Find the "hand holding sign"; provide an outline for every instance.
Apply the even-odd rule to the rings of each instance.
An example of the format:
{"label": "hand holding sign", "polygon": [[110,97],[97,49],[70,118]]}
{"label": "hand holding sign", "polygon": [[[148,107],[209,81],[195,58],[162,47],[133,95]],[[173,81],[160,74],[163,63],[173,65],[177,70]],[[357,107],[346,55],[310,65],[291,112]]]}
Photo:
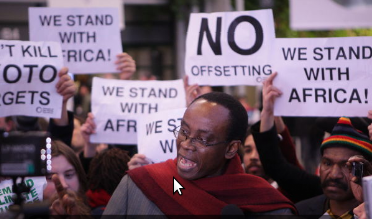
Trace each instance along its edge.
{"label": "hand holding sign", "polygon": [[273,85],[273,81],[277,74],[275,71],[275,73],[271,75],[264,81],[263,86],[262,92],[263,98],[263,109],[261,115],[261,119],[260,132],[263,132],[269,130],[274,124],[274,105],[276,98],[280,96],[282,93],[278,88]]}
{"label": "hand holding sign", "polygon": [[96,150],[97,144],[92,144],[90,141],[90,137],[91,135],[96,133],[96,125],[94,121],[94,117],[93,113],[88,113],[88,116],[85,122],[81,127],[81,133],[84,140],[84,157],[94,157],[95,153],[96,155]]}
{"label": "hand holding sign", "polygon": [[189,85],[188,79],[189,79],[187,75],[185,75],[184,80],[183,78],[185,92],[186,98],[186,106],[189,106],[192,101],[196,98],[201,95],[201,90],[198,84]]}
{"label": "hand holding sign", "polygon": [[142,166],[145,165],[151,164],[150,160],[143,154],[135,154],[130,160],[128,163],[128,169],[131,170]]}
{"label": "hand holding sign", "polygon": [[63,102],[66,103],[68,99],[75,95],[76,89],[74,82],[68,74],[68,68],[64,67],[58,72],[59,80],[56,85],[57,92],[62,96],[63,96]]}
{"label": "hand holding sign", "polygon": [[132,75],[135,73],[136,69],[136,65],[134,60],[129,54],[125,53],[121,53],[117,55],[117,60],[115,63],[117,67],[116,69],[120,71],[119,76],[120,79],[123,80],[127,80],[131,79]]}

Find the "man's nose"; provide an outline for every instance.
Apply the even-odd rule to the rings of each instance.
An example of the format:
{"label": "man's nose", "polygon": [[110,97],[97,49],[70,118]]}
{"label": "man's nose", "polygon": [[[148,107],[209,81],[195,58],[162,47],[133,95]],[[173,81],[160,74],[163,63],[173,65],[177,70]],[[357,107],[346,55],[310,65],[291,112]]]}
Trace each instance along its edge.
{"label": "man's nose", "polygon": [[180,143],[181,147],[187,150],[195,150],[196,148],[196,147],[192,145],[192,138],[188,137],[186,139],[181,142]]}
{"label": "man's nose", "polygon": [[342,178],[343,177],[342,170],[338,165],[333,165],[330,173],[330,177],[334,179]]}
{"label": "man's nose", "polygon": [[259,155],[257,150],[252,150],[251,156],[251,160],[259,160]]}

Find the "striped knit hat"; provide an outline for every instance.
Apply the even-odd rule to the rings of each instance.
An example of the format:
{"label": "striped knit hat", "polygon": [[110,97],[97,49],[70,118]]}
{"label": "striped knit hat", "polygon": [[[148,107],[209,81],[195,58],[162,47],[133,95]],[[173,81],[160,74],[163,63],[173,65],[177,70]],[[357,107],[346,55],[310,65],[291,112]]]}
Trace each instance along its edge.
{"label": "striped knit hat", "polygon": [[336,124],[333,129],[330,137],[324,139],[320,148],[322,155],[325,148],[334,147],[346,147],[357,151],[361,153],[368,158],[372,158],[372,142],[367,135],[360,131],[354,128],[349,118],[341,117]]}

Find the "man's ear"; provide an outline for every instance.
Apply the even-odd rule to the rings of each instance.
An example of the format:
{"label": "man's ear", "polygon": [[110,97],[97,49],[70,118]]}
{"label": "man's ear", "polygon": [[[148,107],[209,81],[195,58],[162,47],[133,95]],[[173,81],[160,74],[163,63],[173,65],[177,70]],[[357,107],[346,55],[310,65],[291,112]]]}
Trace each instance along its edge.
{"label": "man's ear", "polygon": [[231,141],[226,149],[225,158],[228,159],[232,159],[235,155],[239,149],[239,148],[241,145],[241,141],[239,140],[235,140]]}

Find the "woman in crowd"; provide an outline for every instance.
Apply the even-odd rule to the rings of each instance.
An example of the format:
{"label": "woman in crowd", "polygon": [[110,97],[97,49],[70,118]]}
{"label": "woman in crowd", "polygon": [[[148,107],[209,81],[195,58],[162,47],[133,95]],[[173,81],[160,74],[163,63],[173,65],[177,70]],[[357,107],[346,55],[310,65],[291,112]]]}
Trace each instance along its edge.
{"label": "woman in crowd", "polygon": [[50,173],[47,177],[47,184],[44,190],[44,200],[50,201],[51,205],[50,210],[52,215],[90,215],[90,209],[87,204],[85,195],[86,189],[86,176],[79,160],[72,149],[60,141],[54,141],[51,143],[52,155],[52,168]]}

